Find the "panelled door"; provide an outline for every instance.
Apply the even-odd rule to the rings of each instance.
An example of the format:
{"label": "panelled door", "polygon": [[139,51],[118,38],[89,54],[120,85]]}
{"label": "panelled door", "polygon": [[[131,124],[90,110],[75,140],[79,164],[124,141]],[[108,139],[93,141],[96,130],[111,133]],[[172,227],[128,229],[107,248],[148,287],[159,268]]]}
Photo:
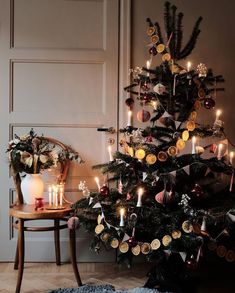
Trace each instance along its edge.
{"label": "panelled door", "polygon": [[[77,187],[80,180],[85,180],[90,189],[95,189],[94,177],[98,174],[92,170],[91,166],[108,160],[107,143],[109,137],[115,138],[114,150],[117,146],[117,139],[116,134],[99,133],[96,129],[100,127],[113,127],[117,129],[118,125],[119,59],[120,8],[124,1],[112,0],[0,0],[0,117],[1,121],[0,134],[0,184],[1,188],[0,203],[0,261],[6,261],[13,260],[16,243],[17,234],[12,228],[12,222],[8,215],[8,207],[12,203],[15,193],[12,180],[9,176],[9,170],[6,151],[8,140],[12,139],[15,133],[20,135],[28,132],[32,126],[36,133],[55,138],[71,146],[80,153],[86,164],[78,166],[74,164],[70,172],[65,194],[74,200],[82,196]],[[54,261],[54,254],[53,233],[26,233],[26,260],[35,261]],[[89,251],[89,235],[83,231],[79,229],[77,241],[80,261],[91,261],[114,260],[114,252],[97,255]],[[62,259],[67,260],[67,230],[62,235]]]}

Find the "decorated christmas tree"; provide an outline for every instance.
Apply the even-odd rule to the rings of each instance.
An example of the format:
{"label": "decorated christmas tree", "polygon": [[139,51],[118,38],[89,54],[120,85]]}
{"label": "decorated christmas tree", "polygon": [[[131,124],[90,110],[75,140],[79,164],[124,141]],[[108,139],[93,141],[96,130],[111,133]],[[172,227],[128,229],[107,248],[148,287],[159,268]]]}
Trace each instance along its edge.
{"label": "decorated christmas tree", "polygon": [[[97,253],[102,246],[117,249],[119,262],[131,264],[134,257],[143,254],[153,263],[146,286],[165,290],[180,291],[188,273],[198,267],[201,258],[210,255],[223,258],[228,262],[235,262],[233,227],[235,202],[233,191],[233,152],[228,152],[229,144],[224,132],[223,123],[220,119],[221,111],[217,110],[214,125],[201,125],[196,117],[202,106],[209,110],[215,107],[216,97],[223,89],[219,84],[225,81],[221,75],[216,75],[202,63],[193,68],[187,58],[195,47],[200,31],[201,16],[197,20],[187,43],[183,47],[183,13],[177,13],[177,7],[166,1],[164,14],[165,34],[157,22],[147,19],[147,34],[149,38],[149,59],[144,67],[131,69],[132,83],[124,89],[129,96],[125,101],[128,108],[128,122],[126,127],[121,130],[121,150],[112,155],[109,162],[93,167],[100,169],[107,177],[105,184],[100,187],[99,178],[95,178],[98,191],[90,193],[84,182],[79,183],[86,197],[73,204],[81,224],[94,235],[92,246]],[[132,125],[132,117],[137,102],[142,107],[136,114],[143,127],[137,128]],[[157,66],[152,67],[155,60],[161,60]]]}

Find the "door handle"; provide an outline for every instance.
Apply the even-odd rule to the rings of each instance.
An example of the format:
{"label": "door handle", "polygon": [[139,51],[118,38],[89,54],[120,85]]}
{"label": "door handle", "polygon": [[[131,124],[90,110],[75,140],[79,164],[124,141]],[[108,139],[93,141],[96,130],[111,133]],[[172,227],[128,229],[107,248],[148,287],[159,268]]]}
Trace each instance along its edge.
{"label": "door handle", "polygon": [[107,128],[97,128],[97,131],[107,132],[111,134],[114,134],[116,131],[114,127],[111,127]]}

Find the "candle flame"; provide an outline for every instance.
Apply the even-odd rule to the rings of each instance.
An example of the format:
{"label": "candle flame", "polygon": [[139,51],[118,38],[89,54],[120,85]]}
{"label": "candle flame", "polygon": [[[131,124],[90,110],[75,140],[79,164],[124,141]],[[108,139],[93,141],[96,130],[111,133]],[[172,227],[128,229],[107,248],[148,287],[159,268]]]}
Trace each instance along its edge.
{"label": "candle flame", "polygon": [[139,188],[138,191],[138,195],[141,196],[143,195],[144,191],[144,189],[143,188]]}
{"label": "candle flame", "polygon": [[108,147],[108,151],[111,152],[112,150],[112,148],[110,144]]}
{"label": "candle flame", "polygon": [[222,150],[223,146],[223,144],[221,142],[219,145],[219,149]]}
{"label": "candle flame", "polygon": [[192,64],[189,60],[187,63],[187,69],[189,72]]}
{"label": "candle flame", "polygon": [[192,142],[195,143],[196,141],[196,136],[193,136],[192,138]]}
{"label": "candle flame", "polygon": [[130,109],[128,112],[128,116],[131,117],[132,115],[132,111]]}
{"label": "candle flame", "polygon": [[149,60],[147,60],[146,64],[146,68],[149,69],[150,69],[150,64],[151,64]]}
{"label": "candle flame", "polygon": [[120,210],[120,215],[123,216],[124,216],[125,212],[125,210],[126,209],[122,208]]}
{"label": "candle flame", "polygon": [[220,116],[222,111],[219,109],[218,109],[216,113],[217,118]]}
{"label": "candle flame", "polygon": [[96,177],[94,179],[97,184],[99,183],[99,179],[100,178]]}
{"label": "candle flame", "polygon": [[234,156],[234,152],[230,152],[230,158],[232,159]]}

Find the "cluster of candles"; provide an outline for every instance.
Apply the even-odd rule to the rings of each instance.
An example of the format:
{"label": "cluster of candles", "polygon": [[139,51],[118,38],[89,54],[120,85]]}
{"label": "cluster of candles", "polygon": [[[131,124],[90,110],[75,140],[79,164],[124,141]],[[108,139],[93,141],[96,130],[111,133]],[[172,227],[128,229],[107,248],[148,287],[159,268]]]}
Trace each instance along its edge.
{"label": "cluster of candles", "polygon": [[49,206],[55,207],[62,206],[63,204],[64,189],[64,185],[63,184],[59,184],[57,185],[49,185],[48,189],[49,197]]}

